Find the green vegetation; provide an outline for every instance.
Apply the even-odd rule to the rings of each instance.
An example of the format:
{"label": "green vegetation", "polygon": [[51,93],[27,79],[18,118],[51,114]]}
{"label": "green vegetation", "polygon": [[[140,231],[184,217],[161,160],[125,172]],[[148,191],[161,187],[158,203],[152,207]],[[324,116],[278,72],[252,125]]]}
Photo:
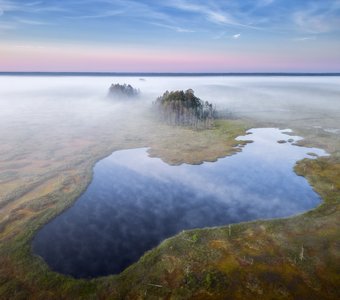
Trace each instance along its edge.
{"label": "green vegetation", "polygon": [[199,237],[198,233],[194,233],[192,237],[192,241],[195,242],[197,242],[199,238]]}
{"label": "green vegetation", "polygon": [[183,163],[194,164],[200,164],[205,161],[213,162],[220,158],[233,154],[241,150],[239,146],[245,145],[247,142],[234,140],[237,137],[243,135],[248,127],[247,122],[239,120],[215,120],[211,128],[203,130],[193,130],[189,127],[176,126],[172,127],[162,124],[157,124],[157,129],[160,133],[157,139],[154,139],[148,144],[150,148],[148,152],[151,157],[159,157],[165,162],[172,165],[178,165]]}
{"label": "green vegetation", "polygon": [[168,124],[174,125],[178,125],[191,126],[195,128],[208,128],[212,126],[212,121],[216,118],[217,114],[216,110],[213,105],[206,101],[205,102],[200,99],[194,95],[194,91],[191,89],[185,91],[172,91],[170,92],[166,91],[162,96],[158,97],[154,104],[161,117],[161,120],[165,121]]}

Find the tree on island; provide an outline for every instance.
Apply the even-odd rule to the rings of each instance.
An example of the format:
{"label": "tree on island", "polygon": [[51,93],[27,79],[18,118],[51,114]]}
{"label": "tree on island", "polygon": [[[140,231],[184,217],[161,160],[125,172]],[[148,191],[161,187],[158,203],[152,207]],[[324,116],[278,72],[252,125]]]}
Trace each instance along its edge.
{"label": "tree on island", "polygon": [[122,99],[123,98],[133,98],[137,97],[140,93],[140,90],[138,89],[133,88],[130,84],[123,84],[123,85],[116,83],[118,84],[111,84],[111,87],[110,85],[108,96],[112,98]]}
{"label": "tree on island", "polygon": [[162,120],[172,125],[178,125],[191,126],[195,128],[207,128],[211,127],[213,120],[217,117],[217,113],[215,107],[207,101],[203,101],[199,98],[194,95],[194,91],[191,89],[185,91],[171,91],[173,92],[166,91],[162,96],[158,97],[154,104]]}

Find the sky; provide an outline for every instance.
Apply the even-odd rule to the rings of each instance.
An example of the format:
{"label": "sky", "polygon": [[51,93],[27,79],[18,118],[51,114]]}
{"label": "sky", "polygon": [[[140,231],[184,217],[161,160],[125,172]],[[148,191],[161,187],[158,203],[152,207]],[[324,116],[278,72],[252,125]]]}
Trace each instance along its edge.
{"label": "sky", "polygon": [[0,0],[0,71],[103,72],[340,72],[340,0],[195,0],[172,0],[166,1],[140,0],[36,0]]}

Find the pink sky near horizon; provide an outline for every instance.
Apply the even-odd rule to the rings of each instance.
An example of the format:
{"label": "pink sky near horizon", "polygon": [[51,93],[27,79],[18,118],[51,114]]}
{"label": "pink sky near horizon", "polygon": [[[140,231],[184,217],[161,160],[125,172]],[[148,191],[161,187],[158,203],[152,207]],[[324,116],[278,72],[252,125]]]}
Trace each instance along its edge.
{"label": "pink sky near horizon", "polygon": [[0,46],[0,71],[18,72],[22,71],[51,72],[273,72],[277,71],[284,72],[304,71],[311,72],[339,72],[340,64],[336,57],[320,58],[315,57],[315,53],[310,55],[298,55],[293,56],[288,53],[267,53],[259,52],[245,53],[225,52],[221,51],[212,53],[204,49],[193,51],[189,49],[170,51],[165,49],[123,48],[88,47],[79,45],[45,45],[47,46],[6,44]]}

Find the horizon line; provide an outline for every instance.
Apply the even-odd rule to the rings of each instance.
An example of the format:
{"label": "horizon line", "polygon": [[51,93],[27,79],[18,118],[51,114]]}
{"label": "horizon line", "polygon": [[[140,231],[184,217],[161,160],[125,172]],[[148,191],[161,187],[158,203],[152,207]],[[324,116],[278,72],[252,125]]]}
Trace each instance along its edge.
{"label": "horizon line", "polygon": [[46,75],[57,76],[87,76],[91,75],[102,76],[168,76],[340,76],[340,72],[101,72],[89,71],[83,72],[75,71],[77,72],[65,71],[66,72],[60,71],[0,71],[0,76],[9,75],[9,76],[18,75],[18,76],[25,75],[31,75],[42,76]]}

